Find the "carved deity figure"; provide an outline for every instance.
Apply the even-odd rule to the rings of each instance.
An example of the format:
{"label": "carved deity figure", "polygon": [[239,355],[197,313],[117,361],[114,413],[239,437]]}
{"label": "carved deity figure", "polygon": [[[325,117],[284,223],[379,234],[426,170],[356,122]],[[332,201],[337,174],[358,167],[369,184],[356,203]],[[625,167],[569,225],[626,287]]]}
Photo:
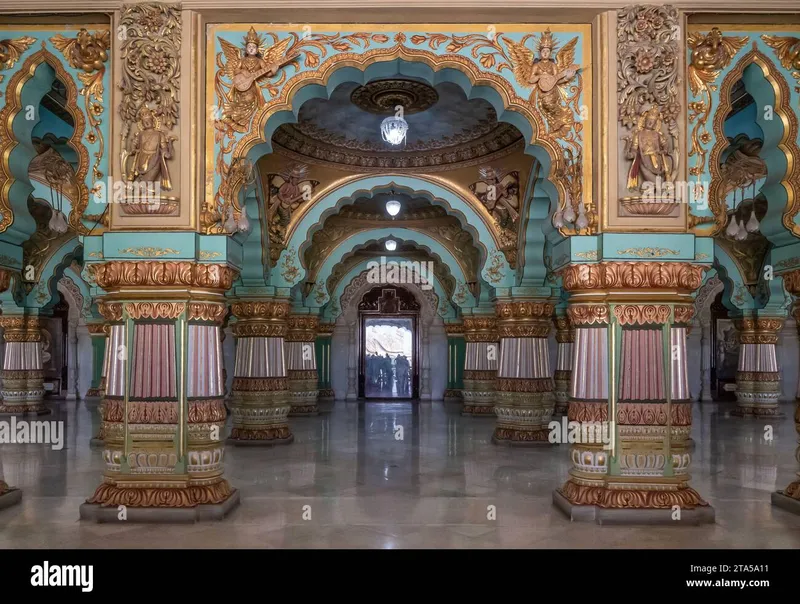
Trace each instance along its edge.
{"label": "carved deity figure", "polygon": [[153,110],[143,105],[138,114],[138,131],[130,143],[129,153],[132,160],[129,167],[127,177],[129,181],[160,183],[161,188],[168,191],[172,189],[172,185],[167,160],[173,158],[175,137],[169,136],[161,130],[160,120]]}
{"label": "carved deity figure", "polygon": [[641,191],[642,183],[671,182],[674,175],[675,161],[667,138],[662,130],[662,118],[658,108],[654,106],[647,111],[643,112],[634,128],[630,137],[626,137],[626,157],[632,162],[628,172],[627,189],[633,191]]}
{"label": "carved deity figure", "polygon": [[268,213],[267,218],[271,238],[276,241],[282,242],[293,213],[303,202],[311,199],[315,188],[320,182],[307,179],[308,166],[298,163],[290,166],[278,174],[270,174],[268,178],[269,188]]}
{"label": "carved deity figure", "polygon": [[480,167],[479,172],[481,180],[470,185],[470,189],[483,204],[502,228],[512,228],[519,218],[519,173],[515,171],[507,172],[490,167]]}
{"label": "carved deity figure", "polygon": [[547,120],[550,135],[561,139],[571,131],[574,121],[572,111],[562,100],[567,96],[561,87],[565,87],[575,78],[580,66],[574,63],[574,58],[577,38],[573,38],[557,53],[557,45],[549,28],[539,38],[537,50],[538,58],[534,58],[533,52],[522,43],[516,43],[504,37],[504,40],[508,46],[516,79],[522,84],[529,87],[533,86],[538,100],[538,105]]}
{"label": "carved deity figure", "polygon": [[263,47],[262,38],[252,26],[244,39],[244,52],[229,42],[220,38],[220,43],[227,61],[222,72],[232,81],[228,92],[219,87],[219,73],[218,77],[218,91],[227,101],[223,107],[223,112],[234,129],[240,132],[248,131],[250,121],[257,110],[265,101],[257,82],[260,77],[274,77],[283,65],[291,61],[294,55],[287,56],[287,49],[292,41],[289,37],[268,48]]}

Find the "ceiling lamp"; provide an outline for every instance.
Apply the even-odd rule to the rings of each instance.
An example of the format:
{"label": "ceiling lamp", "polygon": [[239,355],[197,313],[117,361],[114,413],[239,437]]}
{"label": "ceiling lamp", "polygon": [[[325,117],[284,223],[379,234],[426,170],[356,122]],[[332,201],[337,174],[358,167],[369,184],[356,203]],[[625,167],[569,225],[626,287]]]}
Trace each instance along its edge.
{"label": "ceiling lamp", "polygon": [[381,132],[383,140],[393,145],[399,145],[405,141],[408,128],[408,124],[403,117],[396,115],[394,116],[390,116],[384,119],[381,124]]}
{"label": "ceiling lamp", "polygon": [[390,216],[395,217],[400,212],[401,206],[400,202],[393,199],[386,202],[386,210]]}
{"label": "ceiling lamp", "polygon": [[395,251],[397,247],[397,242],[394,240],[390,239],[385,242],[385,247],[387,251]]}

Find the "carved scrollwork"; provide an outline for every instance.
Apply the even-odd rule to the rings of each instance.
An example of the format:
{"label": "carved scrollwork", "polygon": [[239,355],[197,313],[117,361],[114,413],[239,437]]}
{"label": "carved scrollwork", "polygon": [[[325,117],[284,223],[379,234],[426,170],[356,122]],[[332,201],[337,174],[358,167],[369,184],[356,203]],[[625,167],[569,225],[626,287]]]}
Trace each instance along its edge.
{"label": "carved scrollwork", "polygon": [[[6,39],[0,40],[0,71],[12,69],[21,56],[37,39],[29,36],[24,36],[16,39]],[[4,76],[0,73],[0,84],[3,80]],[[2,92],[0,92],[0,97],[2,97]]]}
{"label": "carved scrollwork", "polygon": [[227,309],[224,304],[220,304],[208,302],[190,302],[188,306],[189,310],[188,319],[196,321],[209,321],[220,324],[223,322],[227,313]]}
{"label": "carved scrollwork", "polygon": [[110,261],[91,265],[88,271],[99,287],[107,291],[122,287],[147,287],[172,286],[193,287],[226,291],[231,288],[234,279],[238,273],[233,269],[225,265],[215,264],[201,264],[185,261]]}
{"label": "carved scrollwork", "polygon": [[571,323],[576,326],[580,325],[607,324],[609,321],[609,306],[602,304],[573,304],[568,307],[567,312]]}
{"label": "carved scrollwork", "polygon": [[614,314],[620,325],[632,325],[661,324],[668,322],[670,315],[670,307],[667,305],[637,304],[625,304],[615,306],[614,310]]}
{"label": "carved scrollwork", "polygon": [[628,288],[651,289],[676,289],[689,293],[701,287],[703,273],[709,267],[680,262],[601,262],[594,264],[572,264],[559,271],[563,278],[563,286],[567,291]]}
{"label": "carved scrollwork", "polygon": [[127,314],[132,318],[136,320],[143,319],[175,319],[181,315],[185,310],[185,304],[176,302],[136,302],[132,303],[126,303],[124,307]]}
{"label": "carved scrollwork", "polygon": [[289,315],[289,302],[281,300],[263,300],[259,301],[239,301],[232,304],[231,307],[232,314],[240,321],[247,320],[272,320],[285,321]]}
{"label": "carved scrollwork", "polygon": [[97,302],[98,311],[107,321],[114,322],[118,322],[122,320],[123,304],[116,302],[107,302],[102,300]]}

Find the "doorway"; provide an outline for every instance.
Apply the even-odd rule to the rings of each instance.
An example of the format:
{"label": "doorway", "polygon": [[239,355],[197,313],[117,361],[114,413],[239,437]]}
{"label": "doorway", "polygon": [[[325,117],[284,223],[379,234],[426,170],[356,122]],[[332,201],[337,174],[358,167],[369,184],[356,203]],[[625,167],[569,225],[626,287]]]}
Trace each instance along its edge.
{"label": "doorway", "polygon": [[378,287],[366,294],[359,305],[361,334],[359,373],[359,397],[374,400],[393,400],[418,398],[417,317],[418,306],[414,297],[403,289]]}

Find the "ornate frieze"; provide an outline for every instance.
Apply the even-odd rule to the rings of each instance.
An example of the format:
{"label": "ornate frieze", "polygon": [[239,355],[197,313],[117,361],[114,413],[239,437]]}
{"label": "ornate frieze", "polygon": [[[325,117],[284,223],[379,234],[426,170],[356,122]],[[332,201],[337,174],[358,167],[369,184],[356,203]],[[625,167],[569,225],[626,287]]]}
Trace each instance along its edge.
{"label": "ornate frieze", "polygon": [[3,337],[5,342],[40,342],[42,338],[40,318],[38,316],[26,315],[4,315],[0,317],[0,327],[4,328]]}
{"label": "ornate frieze", "polygon": [[311,315],[293,315],[288,318],[286,341],[291,342],[313,342],[316,337],[319,324],[319,317]]}
{"label": "ornate frieze", "polygon": [[222,324],[226,318],[227,312],[227,308],[225,304],[206,302],[189,302],[188,307],[189,312],[187,317],[191,321],[208,321],[217,324]]}
{"label": "ornate frieze", "polygon": [[124,303],[124,309],[128,316],[135,320],[148,319],[177,319],[186,309],[185,303],[175,302],[134,302],[134,303]]}
{"label": "ornate frieze", "polygon": [[614,314],[617,320],[620,325],[633,325],[664,324],[668,322],[670,318],[671,310],[668,305],[642,304],[622,304],[614,307]]}
{"label": "ornate frieze", "polygon": [[466,316],[463,320],[463,328],[466,342],[498,342],[497,325],[497,320],[495,317],[477,316]]}
{"label": "ornate frieze", "polygon": [[237,271],[225,265],[215,264],[200,264],[188,261],[109,261],[89,266],[88,270],[98,287],[108,291],[122,287],[187,287],[220,290],[230,290]]}
{"label": "ornate frieze", "polygon": [[594,264],[572,264],[559,271],[563,279],[563,286],[567,291],[633,288],[638,289],[675,289],[690,293],[702,286],[702,273],[709,268],[682,262],[601,262]]}

